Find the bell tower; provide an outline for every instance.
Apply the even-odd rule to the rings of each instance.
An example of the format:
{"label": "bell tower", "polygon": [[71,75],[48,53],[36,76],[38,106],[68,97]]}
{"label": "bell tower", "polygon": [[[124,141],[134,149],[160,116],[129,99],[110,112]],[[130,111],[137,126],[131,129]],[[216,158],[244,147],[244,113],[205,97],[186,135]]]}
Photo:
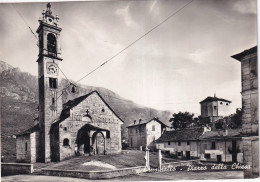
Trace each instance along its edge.
{"label": "bell tower", "polygon": [[61,56],[60,41],[60,33],[62,29],[59,26],[59,16],[53,17],[51,9],[51,4],[48,2],[46,11],[43,9],[42,16],[39,20],[39,26],[37,30],[39,42],[38,43],[39,49],[38,60],[37,58],[38,66],[38,79],[39,101],[39,120],[40,132],[39,137],[40,141],[39,145],[40,149],[38,160],[44,162],[49,162],[51,159],[51,141],[50,132],[51,126],[57,119],[61,111],[62,107],[62,99],[58,97],[62,94],[62,90],[60,87],[61,78],[59,74],[59,64],[62,60]]}

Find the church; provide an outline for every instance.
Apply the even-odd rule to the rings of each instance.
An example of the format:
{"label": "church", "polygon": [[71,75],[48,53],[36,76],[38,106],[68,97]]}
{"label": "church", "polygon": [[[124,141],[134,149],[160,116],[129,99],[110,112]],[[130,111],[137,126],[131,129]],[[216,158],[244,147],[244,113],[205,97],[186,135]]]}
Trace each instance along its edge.
{"label": "church", "polygon": [[39,52],[37,61],[38,65],[39,114],[33,127],[16,135],[16,144],[17,160],[30,163],[41,162],[59,161],[77,155],[101,155],[117,153],[121,153],[121,127],[123,120],[118,116],[97,91],[93,91],[86,93],[82,92],[81,88],[71,83],[65,87],[61,87],[61,72],[58,65],[62,63],[60,44],[60,34],[62,29],[59,26],[59,18],[56,14],[55,18],[52,13],[50,3],[47,3],[47,11],[43,11],[42,16],[39,20],[39,26],[37,30],[39,42]]}

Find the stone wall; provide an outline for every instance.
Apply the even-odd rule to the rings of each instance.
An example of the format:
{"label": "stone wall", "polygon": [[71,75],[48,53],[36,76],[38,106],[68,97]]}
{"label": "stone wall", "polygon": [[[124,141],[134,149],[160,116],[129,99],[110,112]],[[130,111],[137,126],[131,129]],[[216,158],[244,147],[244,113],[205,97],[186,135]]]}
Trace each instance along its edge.
{"label": "stone wall", "polygon": [[[75,155],[75,146],[78,130],[86,124],[90,124],[99,128],[106,129],[110,131],[110,137],[107,136],[106,141],[106,153],[121,153],[121,126],[122,122],[110,109],[102,100],[96,92],[94,93],[86,98],[86,99],[70,110],[70,117],[65,120],[59,124],[59,136],[60,158],[61,160],[68,157]],[[69,146],[64,146],[63,143],[64,139],[69,139]],[[83,117],[88,113],[89,117]]]}
{"label": "stone wall", "polygon": [[128,139],[129,147],[134,148],[140,149],[140,146],[145,147],[146,143],[146,126],[145,124],[143,125],[134,126],[129,128],[128,129]]}
{"label": "stone wall", "polygon": [[[53,62],[57,65],[59,64],[59,60],[51,58],[45,57],[40,57],[38,60],[38,74],[39,82],[38,80],[39,90],[39,113],[40,135],[40,153],[38,161],[39,160],[45,162],[47,162],[51,160],[50,131],[52,123],[53,123],[57,120],[60,115],[62,108],[62,99],[58,99],[58,98],[62,92],[61,83],[61,76],[59,72],[56,73],[58,74],[48,74],[47,67],[48,64]],[[49,80],[50,76],[52,78],[56,78],[57,80],[57,88],[50,88]]]}
{"label": "stone wall", "polygon": [[22,174],[29,174],[33,172],[33,165],[31,164],[14,163],[13,163],[1,163],[1,176],[15,175]]}
{"label": "stone wall", "polygon": [[108,179],[117,177],[122,176],[128,175],[141,173],[147,171],[147,169],[143,166],[139,166],[141,167],[135,167],[118,169],[114,170],[98,171],[91,171],[89,172],[85,171],[67,170],[46,169],[43,169],[42,172],[43,174],[53,176],[72,177],[78,178],[93,179]]}
{"label": "stone wall", "polygon": [[232,114],[230,108],[231,110],[231,103],[226,102],[222,101],[216,101],[218,102],[218,106],[217,108],[218,112],[218,116],[227,116],[231,114]]}
{"label": "stone wall", "polygon": [[[154,120],[150,121],[150,122],[146,124],[146,142],[147,146],[151,148],[151,147],[155,147],[155,141],[161,136],[162,132],[162,125],[158,122]],[[153,130],[154,127],[154,132]]]}
{"label": "stone wall", "polygon": [[242,85],[242,109],[243,107],[242,114],[242,133],[246,136],[243,139],[244,162],[252,167],[244,172],[245,178],[251,178],[259,176],[259,142],[258,119],[259,115],[258,110],[258,82],[257,59],[257,53],[253,53],[243,57],[241,60]]}
{"label": "stone wall", "polygon": [[29,162],[30,164],[31,160],[31,149],[30,134],[26,134],[28,135],[17,136],[16,141],[17,161]]}

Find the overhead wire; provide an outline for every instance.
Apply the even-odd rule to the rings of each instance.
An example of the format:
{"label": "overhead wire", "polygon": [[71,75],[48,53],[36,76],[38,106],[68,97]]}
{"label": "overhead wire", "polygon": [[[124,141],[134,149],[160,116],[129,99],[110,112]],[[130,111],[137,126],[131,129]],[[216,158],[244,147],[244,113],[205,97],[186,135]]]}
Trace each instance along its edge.
{"label": "overhead wire", "polygon": [[195,0],[192,0],[190,1],[178,10],[169,16],[161,22],[148,31],[144,34],[135,40],[127,46],[110,58],[104,62],[99,66],[87,74],[77,81],[76,80],[75,84],[79,82],[84,79],[91,74],[106,64],[119,55],[130,47],[143,38],[149,34],[154,30],[160,26],[171,18],[177,14],[186,7],[194,1]]}
{"label": "overhead wire", "polygon": [[[65,87],[67,88],[62,89],[62,91],[61,95],[59,95],[55,101],[55,102],[62,96],[63,92],[63,90],[66,90],[71,84],[75,85],[84,79],[109,62],[126,50],[145,37],[157,28],[174,16],[176,15],[186,7],[194,1],[195,0],[192,0],[190,1],[175,12],[173,13],[165,19],[155,26],[148,31],[144,34],[139,37],[124,48],[114,55],[100,65],[98,67],[91,71],[87,74],[74,83],[74,84],[70,82],[70,81],[64,73],[59,66],[59,71],[60,69],[62,73],[69,82],[69,84]],[[26,21],[17,9],[11,4],[11,5],[15,10],[19,16],[23,19],[24,23],[26,24],[30,31],[34,36],[38,41],[37,35],[36,37],[35,33],[32,30],[28,23]],[[38,44],[37,45],[38,47]]]}
{"label": "overhead wire", "polygon": [[[191,0],[186,4],[176,11],[169,16],[158,24],[152,28],[144,34],[135,40],[123,49],[107,60],[100,65],[98,67],[91,71],[80,79],[73,84],[74,85],[75,85],[85,78],[90,75],[103,66],[119,55],[130,47],[143,38],[149,34],[154,30],[160,26],[171,18],[177,14],[186,7],[194,1],[195,0]],[[70,83],[62,90],[65,90],[72,84],[69,80]],[[62,92],[57,98],[55,101],[56,101],[62,96],[63,92],[63,91]]]}
{"label": "overhead wire", "polygon": [[[38,41],[38,38],[31,28],[27,22],[17,9],[11,4],[10,4],[17,13],[21,18],[27,26],[32,34],[34,35],[34,36]],[[38,45],[37,44],[37,46],[38,46]]]}

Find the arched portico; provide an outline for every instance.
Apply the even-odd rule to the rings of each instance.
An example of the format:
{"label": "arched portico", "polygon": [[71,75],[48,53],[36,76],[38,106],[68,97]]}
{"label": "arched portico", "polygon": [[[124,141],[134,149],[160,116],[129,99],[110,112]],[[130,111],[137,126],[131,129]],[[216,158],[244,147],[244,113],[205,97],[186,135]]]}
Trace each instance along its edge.
{"label": "arched portico", "polygon": [[104,129],[94,126],[90,124],[86,124],[78,130],[76,141],[76,143],[78,151],[74,151],[77,152],[79,152],[81,154],[89,154],[92,152],[95,154],[105,154],[106,148],[106,138],[110,138],[110,134],[109,130]]}

